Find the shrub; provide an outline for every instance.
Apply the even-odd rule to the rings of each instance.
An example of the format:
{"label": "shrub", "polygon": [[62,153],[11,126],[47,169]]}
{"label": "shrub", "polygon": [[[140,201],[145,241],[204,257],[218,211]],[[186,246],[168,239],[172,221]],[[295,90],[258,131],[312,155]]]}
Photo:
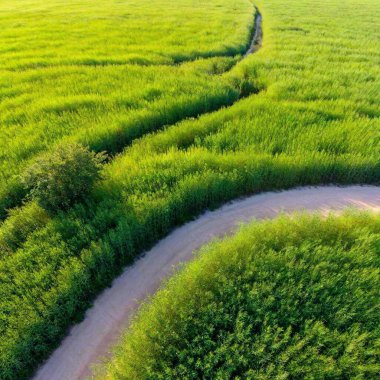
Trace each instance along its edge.
{"label": "shrub", "polygon": [[95,182],[100,176],[100,168],[106,157],[105,153],[96,153],[92,152],[82,145],[75,143],[66,143],[58,146],[56,150],[37,159],[24,173],[21,178],[24,185],[29,191],[31,196],[46,210],[52,212],[59,210],[66,210],[74,204],[83,200],[90,190]]}

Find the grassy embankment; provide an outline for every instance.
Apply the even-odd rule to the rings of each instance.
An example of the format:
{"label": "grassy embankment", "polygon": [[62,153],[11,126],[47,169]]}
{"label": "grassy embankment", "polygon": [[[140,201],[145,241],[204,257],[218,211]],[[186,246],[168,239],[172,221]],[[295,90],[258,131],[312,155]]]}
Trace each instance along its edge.
{"label": "grassy embankment", "polygon": [[[375,0],[366,0],[359,6],[353,1],[289,1],[269,0],[258,4],[264,18],[264,46],[259,52],[238,64],[224,75],[208,74],[223,71],[236,62],[235,58],[213,58],[176,66],[165,65],[202,55],[236,54],[247,46],[253,8],[247,0],[236,2],[214,1],[206,5],[196,1],[178,1],[165,21],[160,13],[154,21],[181,32],[181,20],[189,19],[185,6],[196,7],[206,21],[191,25],[176,39],[205,29],[203,49],[185,44],[180,48],[179,59],[173,52],[167,31],[157,35],[156,41],[164,40],[161,47],[153,49],[148,32],[121,33],[131,20],[117,25],[112,18],[109,26],[103,9],[89,3],[81,3],[86,14],[90,4],[96,16],[93,27],[86,27],[92,34],[103,25],[108,34],[115,24],[114,40],[121,47],[113,49],[123,62],[128,62],[129,52],[135,57],[134,40],[140,41],[137,55],[141,58],[150,57],[149,63],[107,65],[67,62],[64,47],[51,57],[38,58],[49,62],[33,69],[25,66],[17,55],[8,61],[9,67],[2,72],[2,81],[10,80],[21,87],[36,88],[36,107],[27,106],[23,100],[27,94],[13,100],[14,115],[25,114],[30,123],[21,142],[39,136],[29,148],[17,160],[17,150],[2,155],[7,180],[20,171],[26,162],[61,138],[63,126],[70,126],[66,138],[78,139],[97,149],[106,149],[113,153],[139,135],[208,109],[209,94],[219,93],[222,100],[217,107],[227,99],[234,103],[241,94],[240,84],[249,82],[265,91],[240,101],[231,107],[171,126],[138,140],[104,167],[104,176],[86,202],[52,218],[36,205],[28,204],[11,214],[0,228],[1,259],[0,310],[0,379],[19,379],[25,377],[57,344],[71,322],[79,319],[93,297],[119,273],[122,267],[172,228],[202,211],[235,197],[270,189],[320,183],[380,183],[379,72],[378,61],[380,49],[376,35],[379,11]],[[100,106],[71,111],[49,108],[41,114],[39,106],[61,94],[75,97],[98,96],[103,99]],[[155,3],[133,3],[126,13],[143,15],[137,19],[151,28],[153,14],[163,1]],[[84,55],[93,57],[98,48],[89,35],[82,39]],[[161,107],[159,101],[145,94],[144,86],[153,81],[153,93],[161,92],[168,105]],[[25,32],[24,41],[27,49],[28,38],[54,41],[41,32],[32,34]],[[72,20],[77,16],[63,13],[67,30],[79,28]],[[153,112],[151,124],[138,123],[140,112]],[[124,89],[138,106],[114,106],[123,102]],[[19,127],[4,124],[3,130],[11,135]],[[120,15],[123,2],[113,8],[113,17]],[[217,15],[220,19],[216,26],[205,25]],[[26,12],[43,3],[37,1],[25,8]],[[8,12],[17,14],[12,4],[8,2]],[[128,122],[105,123],[109,118]],[[54,21],[57,16],[47,13],[46,19]],[[27,27],[20,22],[20,34]],[[28,78],[37,81],[28,87]],[[51,13],[58,12],[53,3]],[[98,43],[107,51],[105,43]],[[135,79],[140,71],[142,79]],[[162,61],[154,54],[163,55]]]}
{"label": "grassy embankment", "polygon": [[214,243],[202,249],[195,260],[170,279],[140,311],[134,319],[131,329],[126,333],[106,368],[99,368],[99,379],[233,379],[271,379],[300,378],[315,379],[338,378],[377,378],[380,368],[377,348],[380,336],[378,307],[380,296],[379,260],[380,256],[380,217],[363,214],[348,214],[326,220],[315,216],[281,217],[273,221],[255,223],[242,229],[235,237]]}

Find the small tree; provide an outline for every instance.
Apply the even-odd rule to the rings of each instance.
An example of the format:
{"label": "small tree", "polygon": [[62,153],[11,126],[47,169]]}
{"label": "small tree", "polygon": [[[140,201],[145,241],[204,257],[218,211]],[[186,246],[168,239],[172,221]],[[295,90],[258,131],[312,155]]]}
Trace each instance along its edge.
{"label": "small tree", "polygon": [[26,170],[22,177],[22,181],[32,197],[45,209],[50,212],[55,212],[58,210],[66,210],[76,203],[82,201],[91,189],[94,183],[100,176],[101,165],[105,161],[106,157],[105,153],[95,153],[83,146],[77,143],[64,143],[59,146],[53,151],[41,157],[32,165]]}

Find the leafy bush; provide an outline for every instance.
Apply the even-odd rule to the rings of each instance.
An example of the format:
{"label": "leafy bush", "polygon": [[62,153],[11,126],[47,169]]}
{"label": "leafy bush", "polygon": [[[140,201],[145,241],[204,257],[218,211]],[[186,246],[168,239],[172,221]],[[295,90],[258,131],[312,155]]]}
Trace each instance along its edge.
{"label": "leafy bush", "polygon": [[108,366],[107,375],[102,371],[101,379],[242,379],[307,378],[312,379],[341,378],[376,378],[380,369],[376,348],[380,337],[380,318],[377,308],[380,297],[379,259],[380,255],[380,218],[363,214],[348,214],[342,217],[331,217],[327,220],[314,216],[282,217],[274,221],[257,223],[245,228],[236,236],[203,248],[198,258],[171,279],[138,314]]}
{"label": "leafy bush", "polygon": [[81,145],[76,143],[66,143],[60,145],[52,152],[36,160],[36,162],[25,171],[22,177],[22,181],[26,188],[30,190],[30,195],[37,200],[42,207],[50,212],[54,212],[58,210],[67,210],[74,204],[83,200],[92,188],[93,184],[100,176],[100,169],[106,157],[104,153],[95,153],[90,151]]}

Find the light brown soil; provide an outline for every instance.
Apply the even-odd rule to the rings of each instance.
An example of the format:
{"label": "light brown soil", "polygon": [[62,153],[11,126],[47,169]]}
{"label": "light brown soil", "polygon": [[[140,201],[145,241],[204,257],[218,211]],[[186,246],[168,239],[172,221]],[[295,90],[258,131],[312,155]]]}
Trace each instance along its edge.
{"label": "light brown soil", "polygon": [[338,211],[348,207],[352,207],[380,212],[380,187],[366,186],[328,187],[304,188],[275,193],[265,193],[233,202],[213,212],[207,212],[194,221],[175,230],[168,236],[162,240],[133,265],[127,268],[113,283],[112,287],[107,289],[98,297],[82,322],[72,328],[69,335],[64,339],[61,345],[51,356],[35,375],[34,380],[72,380],[83,379],[90,375],[90,367],[108,353],[111,345],[117,340],[122,330],[128,326],[128,322],[142,300],[153,293],[178,264],[190,260],[193,256],[193,251],[213,239],[236,231],[240,223],[256,219],[272,218],[282,212],[289,213],[299,210],[316,211],[326,214],[331,211]]}
{"label": "light brown soil", "polygon": [[262,28],[262,16],[258,9],[256,7],[256,12],[254,24],[254,30],[251,42],[251,44],[244,57],[254,53],[259,50],[262,44],[263,33]]}

